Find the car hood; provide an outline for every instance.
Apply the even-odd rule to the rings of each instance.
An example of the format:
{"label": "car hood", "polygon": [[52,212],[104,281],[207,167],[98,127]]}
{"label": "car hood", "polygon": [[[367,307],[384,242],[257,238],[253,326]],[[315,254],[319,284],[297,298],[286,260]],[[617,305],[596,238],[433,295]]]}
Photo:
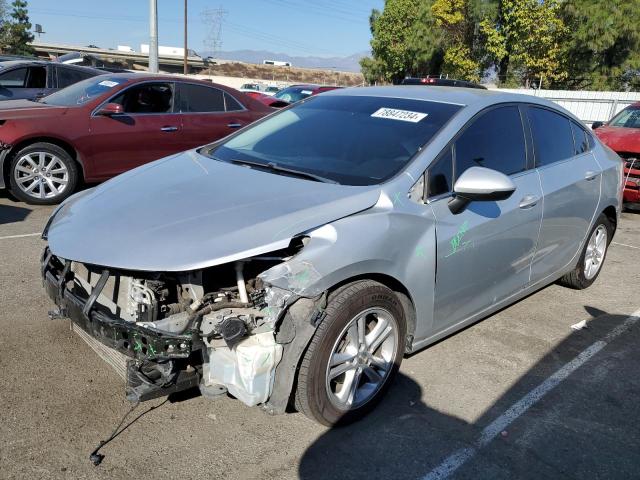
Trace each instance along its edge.
{"label": "car hood", "polygon": [[640,129],[619,127],[603,126],[594,131],[600,140],[616,152],[621,152],[640,153]]}
{"label": "car hood", "polygon": [[51,251],[62,258],[97,265],[125,269],[151,271],[187,271],[229,262],[287,247],[292,237],[307,230],[369,208],[376,203],[380,195],[380,186],[356,187],[316,182],[262,171],[225,163],[188,151],[149,164],[119,176],[94,189],[85,191],[70,198],[54,214],[46,233]]}
{"label": "car hood", "polygon": [[5,120],[17,118],[25,118],[38,116],[42,116],[42,114],[59,115],[66,113],[69,107],[54,106],[28,100],[9,100],[5,101],[0,101],[0,120]]}

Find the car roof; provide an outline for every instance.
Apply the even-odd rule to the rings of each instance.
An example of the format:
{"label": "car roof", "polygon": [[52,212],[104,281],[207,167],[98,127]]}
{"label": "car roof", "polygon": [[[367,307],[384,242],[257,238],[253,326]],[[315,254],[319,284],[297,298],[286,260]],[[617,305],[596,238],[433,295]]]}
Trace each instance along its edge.
{"label": "car roof", "polygon": [[499,103],[516,102],[535,103],[568,113],[565,109],[550,101],[542,98],[524,94],[503,92],[495,90],[459,87],[431,86],[427,88],[421,85],[395,85],[393,86],[361,87],[354,87],[332,90],[323,93],[322,96],[367,96],[410,99],[455,104],[462,106],[475,106],[481,108],[485,106]]}
{"label": "car roof", "polygon": [[0,69],[4,69],[8,68],[30,66],[43,66],[51,64],[54,64],[68,68],[76,69],[93,72],[99,75],[106,72],[105,71],[95,67],[86,66],[69,64],[58,63],[47,60],[12,60],[10,61],[6,61],[0,62]]}
{"label": "car roof", "polygon": [[133,82],[134,81],[149,81],[153,80],[162,81],[179,81],[189,83],[193,83],[224,88],[234,90],[232,87],[228,87],[224,85],[206,80],[196,78],[186,77],[181,75],[159,74],[155,74],[131,72],[120,72],[116,73],[104,72],[104,74],[109,76],[110,78],[123,79]]}
{"label": "car roof", "polygon": [[3,68],[8,68],[16,66],[39,65],[44,65],[52,63],[47,60],[9,60],[0,62],[0,66]]}

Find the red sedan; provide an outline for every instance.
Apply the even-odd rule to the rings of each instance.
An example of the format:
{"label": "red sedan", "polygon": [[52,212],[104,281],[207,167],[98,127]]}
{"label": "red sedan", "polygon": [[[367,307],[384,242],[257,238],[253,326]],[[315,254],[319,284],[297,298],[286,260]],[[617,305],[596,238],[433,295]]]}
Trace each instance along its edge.
{"label": "red sedan", "polygon": [[125,73],[104,75],[85,80],[48,96],[37,102],[22,100],[0,102],[0,165],[3,174],[0,180],[0,188],[7,186],[18,199],[35,204],[51,204],[59,202],[73,192],[81,179],[90,182],[102,181],[130,169],[171,154],[206,144],[226,136],[235,130],[272,112],[271,108],[233,89],[212,83],[169,76],[154,76]]}
{"label": "red sedan", "polygon": [[598,121],[592,125],[598,138],[622,157],[625,162],[624,202],[640,203],[640,103],[636,103],[624,109],[605,125]]}

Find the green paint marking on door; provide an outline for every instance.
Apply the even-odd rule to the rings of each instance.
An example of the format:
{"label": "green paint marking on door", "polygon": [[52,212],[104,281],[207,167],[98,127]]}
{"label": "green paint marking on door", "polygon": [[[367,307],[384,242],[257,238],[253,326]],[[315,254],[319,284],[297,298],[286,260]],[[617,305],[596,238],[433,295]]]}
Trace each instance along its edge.
{"label": "green paint marking on door", "polygon": [[445,256],[445,258],[455,254],[464,249],[470,244],[470,241],[463,242],[463,238],[465,234],[468,230],[468,221],[465,221],[458,229],[456,235],[450,240],[451,250],[449,254]]}

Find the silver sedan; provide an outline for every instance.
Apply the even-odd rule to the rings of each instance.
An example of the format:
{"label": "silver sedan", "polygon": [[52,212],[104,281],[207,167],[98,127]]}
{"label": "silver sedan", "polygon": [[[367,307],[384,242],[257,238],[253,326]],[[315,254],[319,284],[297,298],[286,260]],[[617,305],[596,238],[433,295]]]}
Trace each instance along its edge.
{"label": "silver sedan", "polygon": [[622,163],[569,112],[541,98],[472,89],[404,86],[337,90],[308,99],[272,115],[216,143],[153,162],[68,199],[53,214],[43,234],[49,240],[41,264],[46,290],[59,307],[56,316],[69,317],[93,340],[127,359],[127,393],[132,400],[145,400],[197,385],[207,398],[229,393],[249,406],[259,406],[270,414],[281,413],[290,405],[324,425],[347,423],[364,415],[381,399],[406,353],[421,349],[555,281],[579,290],[593,284],[600,271],[620,214]]}

